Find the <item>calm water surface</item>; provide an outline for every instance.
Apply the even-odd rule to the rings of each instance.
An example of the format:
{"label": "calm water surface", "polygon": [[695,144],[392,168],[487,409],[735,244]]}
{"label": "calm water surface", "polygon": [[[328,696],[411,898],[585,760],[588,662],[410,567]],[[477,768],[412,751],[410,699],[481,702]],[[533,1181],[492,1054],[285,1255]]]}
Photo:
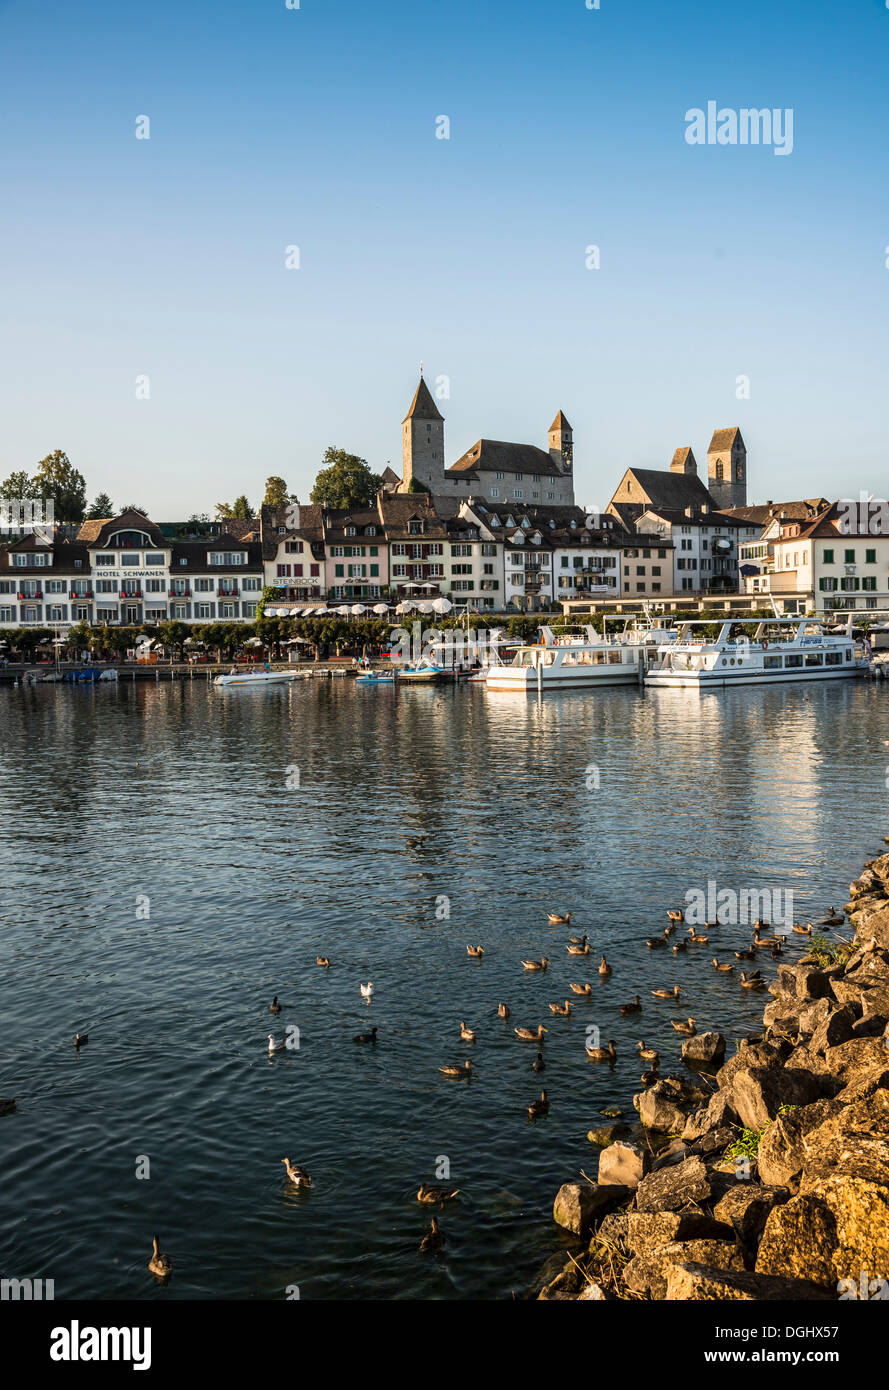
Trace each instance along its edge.
{"label": "calm water surface", "polygon": [[[648,989],[681,982],[697,1024],[738,1036],[757,1026],[764,1003],[709,964],[746,941],[748,928],[722,927],[683,956],[644,948],[691,886],[794,889],[796,916],[805,921],[846,900],[849,881],[887,833],[888,693],[869,682],[709,693],[623,689],[528,697],[466,689],[360,690],[350,681],[315,681],[257,691],[217,691],[203,682],[0,691],[1,1094],[20,1097],[17,1114],[0,1120],[0,1274],[55,1278],[56,1298],[280,1298],[295,1284],[303,1298],[499,1298],[522,1292],[561,1239],[550,1216],[557,1185],[596,1163],[585,1134],[604,1106],[631,1111],[641,1068],[632,1050],[638,1037],[660,1048],[665,1071],[677,1066],[676,1006],[651,999]],[[416,1253],[429,1216],[414,1194],[444,1155],[463,1196],[440,1215],[448,1243],[440,1258]],[[565,929],[547,926],[546,912],[569,910],[615,970],[601,983],[590,959],[567,957]],[[550,1116],[532,1125],[524,1110],[541,1086],[530,1065],[537,1050],[511,1030],[544,1022]],[[477,1030],[471,1085],[439,1077],[437,1066],[470,1055],[457,1034],[461,1018]],[[588,1023],[618,1042],[615,1069],[588,1063],[582,1041]],[[175,1262],[171,1284],[158,1288],[146,1270],[153,1231]],[[279,1158],[286,1153],[313,1172],[311,1192],[288,1191]],[[297,1025],[302,1047],[269,1061],[266,1035]],[[563,1020],[546,1009],[588,978],[594,993]],[[646,1000],[643,1015],[624,1021],[617,1010],[638,991]],[[523,973],[522,957],[553,957],[545,977]],[[352,1035],[377,1024],[377,1047],[355,1047]],[[405,836],[428,836],[423,853],[405,848]],[[483,961],[467,959],[466,943],[485,945]],[[276,1020],[266,1010],[276,992],[286,1007]],[[360,981],[376,985],[370,1007],[359,996]],[[75,1053],[74,1031],[89,1031],[90,1045]],[[136,1178],[141,1155],[150,1158],[150,1180]],[[150,918],[136,916],[139,894],[150,899]],[[496,1016],[500,999],[513,1010],[508,1024]]]}

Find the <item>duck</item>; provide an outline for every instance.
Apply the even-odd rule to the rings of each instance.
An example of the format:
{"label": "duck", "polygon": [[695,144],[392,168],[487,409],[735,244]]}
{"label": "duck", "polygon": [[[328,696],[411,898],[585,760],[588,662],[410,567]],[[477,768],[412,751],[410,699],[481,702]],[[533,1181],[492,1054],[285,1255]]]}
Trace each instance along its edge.
{"label": "duck", "polygon": [[377,1042],[377,1028],[375,1025],[370,1031],[353,1036],[353,1042],[360,1044],[373,1043]]}
{"label": "duck", "polygon": [[87,1034],[76,1033],[74,1039],[74,1046],[79,1047],[88,1044],[89,1040],[89,1035]]}
{"label": "duck", "polygon": [[158,1239],[155,1235],[153,1238],[152,1255],[148,1265],[150,1272],[160,1279],[167,1279],[172,1274],[172,1261],[169,1256],[160,1252]]}
{"label": "duck", "polygon": [[330,964],[330,961],[328,957],[316,956],[316,965],[326,968],[329,968]]}
{"label": "duck", "polygon": [[455,1198],[461,1190],[445,1187],[422,1183],[417,1193],[417,1201],[423,1204],[438,1204],[443,1206],[444,1202]]}
{"label": "duck", "polygon": [[369,1000],[373,997],[374,987],[372,982],[368,982],[367,984],[360,984],[360,992],[361,996]]}
{"label": "duck", "polygon": [[659,936],[661,937],[647,938],[646,941],[646,945],[648,949],[655,949],[663,946],[667,944],[666,938]]}
{"label": "duck", "polygon": [[794,933],[805,936],[811,936],[813,932],[813,924],[807,923],[805,927],[798,923],[794,923],[792,929]]}
{"label": "duck", "polygon": [[511,1016],[511,1011],[505,1003],[499,1003],[497,1011],[500,1018],[507,1019]]}
{"label": "duck", "polygon": [[529,1117],[535,1118],[548,1112],[550,1105],[545,1090],[541,1090],[540,1098],[534,1101],[527,1107],[528,1111]]}
{"label": "duck", "polygon": [[614,1062],[616,1059],[615,1040],[610,1040],[607,1047],[589,1048],[586,1049],[587,1055],[589,1059],[597,1062]]}
{"label": "duck", "polygon": [[415,849],[419,849],[423,848],[424,842],[426,836],[411,836],[405,838],[405,844],[407,848]]}
{"label": "duck", "polygon": [[269,1054],[273,1054],[282,1051],[286,1048],[286,1038],[276,1039],[271,1032],[268,1036],[268,1050]]}
{"label": "duck", "polygon": [[480,959],[484,954],[484,948],[478,944],[474,946],[467,946],[467,953],[470,958],[475,958]]}
{"label": "duck", "polygon": [[570,944],[584,944],[588,939],[587,934],[582,936],[570,936],[568,940]]}
{"label": "duck", "polygon": [[640,1079],[642,1086],[649,1087],[657,1083],[660,1079],[657,1064],[649,1070],[644,1071],[641,1075]]}
{"label": "duck", "polygon": [[832,926],[840,926],[844,924],[845,920],[844,915],[837,912],[832,905],[827,915],[821,924]]}
{"label": "duck", "polygon": [[300,1165],[296,1164],[292,1164],[289,1157],[285,1157],[280,1160],[285,1166],[287,1178],[298,1188],[303,1186],[307,1187],[312,1185],[312,1180],[310,1175],[307,1170]]}
{"label": "duck", "polygon": [[515,1034],[521,1039],[535,1041],[542,1043],[544,1034],[549,1031],[543,1025],[539,1025],[536,1031],[526,1027],[514,1029]]}
{"label": "duck", "polygon": [[460,1035],[461,1039],[467,1042],[476,1042],[476,1034],[472,1029],[466,1026],[465,1022],[461,1019],[460,1026]]}
{"label": "duck", "polygon": [[678,984],[669,989],[658,989],[650,991],[653,997],[664,999],[679,999],[681,993],[685,993]]}
{"label": "duck", "polygon": [[640,996],[637,993],[632,1002],[620,1006],[620,1013],[623,1015],[642,1011],[642,1005]]}
{"label": "duck", "polygon": [[572,915],[569,911],[563,915],[556,914],[552,913],[548,914],[548,921],[550,925],[570,924]]}
{"label": "duck", "polygon": [[542,1052],[538,1051],[537,1055],[532,1065],[533,1070],[538,1073],[544,1070],[546,1065],[543,1056]]}
{"label": "duck", "polygon": [[662,935],[665,937],[670,937],[675,933],[676,927],[676,923],[672,923],[665,928],[664,929]]}
{"label": "duck", "polygon": [[535,960],[522,960],[523,968],[528,971],[545,971],[550,962],[548,958],[542,957],[539,961]]}
{"label": "duck", "polygon": [[472,1074],[473,1064],[470,1058],[463,1065],[455,1064],[449,1064],[439,1067],[439,1072],[444,1075],[450,1078],[470,1078]]}
{"label": "duck", "polygon": [[0,1098],[0,1116],[11,1114],[15,1110],[17,1102],[15,1098]]}
{"label": "duck", "polygon": [[755,949],[753,948],[734,952],[735,958],[738,960],[755,960]]}
{"label": "duck", "polygon": [[585,956],[590,954],[590,946],[588,941],[584,945],[568,945],[566,948],[569,954],[576,956],[584,955]]}
{"label": "duck", "polygon": [[589,983],[581,984],[571,983],[570,988],[575,995],[587,996],[591,994],[591,984]]}
{"label": "duck", "polygon": [[714,957],[712,963],[715,970],[723,972],[730,972],[734,970],[734,966],[730,963],[720,963],[716,957]]}
{"label": "duck", "polygon": [[438,1222],[436,1217],[432,1215],[429,1232],[423,1237],[419,1248],[421,1252],[426,1252],[430,1250],[439,1249],[445,1244],[445,1239],[438,1226]]}
{"label": "duck", "polygon": [[689,927],[688,930],[689,934],[688,938],[692,943],[701,944],[706,944],[710,938],[706,934],[700,933],[696,933],[694,927]]}
{"label": "duck", "polygon": [[278,1000],[278,996],[274,996],[273,1000],[269,1007],[269,1012],[276,1014],[280,1013],[282,1007]]}
{"label": "duck", "polygon": [[682,909],[669,909],[667,913],[668,917],[671,922],[682,922],[684,919],[684,914]]}
{"label": "duck", "polygon": [[687,1021],[679,1020],[671,1020],[671,1024],[675,1032],[691,1036],[696,1035],[696,1021],[692,1018],[688,1018]]}
{"label": "duck", "polygon": [[742,972],[740,981],[742,988],[750,989],[762,986],[764,982],[759,971],[748,974]]}
{"label": "duck", "polygon": [[637,1042],[637,1049],[641,1058],[646,1061],[649,1061],[656,1065],[659,1060],[659,1052],[655,1049],[645,1047],[644,1041],[641,1040]]}
{"label": "duck", "polygon": [[599,976],[606,976],[612,974],[612,966],[608,963],[604,954],[603,953],[598,969]]}
{"label": "duck", "polygon": [[688,946],[688,939],[683,939],[673,944],[672,948],[675,955],[687,950]]}
{"label": "duck", "polygon": [[570,1016],[570,1012],[574,1005],[572,1001],[566,1000],[563,1005],[557,1004],[549,1004],[550,1012],[556,1015],[566,1017]]}

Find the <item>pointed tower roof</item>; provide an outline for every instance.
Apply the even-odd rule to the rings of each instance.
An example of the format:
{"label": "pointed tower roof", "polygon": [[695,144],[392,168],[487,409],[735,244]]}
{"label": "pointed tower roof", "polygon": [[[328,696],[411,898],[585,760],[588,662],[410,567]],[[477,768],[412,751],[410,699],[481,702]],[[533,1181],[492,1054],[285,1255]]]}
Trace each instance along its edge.
{"label": "pointed tower roof", "polygon": [[567,430],[571,431],[572,427],[563,413],[560,409],[549,429],[548,433],[557,430]]}
{"label": "pointed tower roof", "polygon": [[443,417],[439,411],[431,394],[422,376],[419,383],[404,421],[412,418],[442,421]]}
{"label": "pointed tower roof", "polygon": [[737,442],[741,447],[745,447],[739,427],[722,428],[714,431],[709,447],[708,452],[713,452],[732,448],[737,438]]}

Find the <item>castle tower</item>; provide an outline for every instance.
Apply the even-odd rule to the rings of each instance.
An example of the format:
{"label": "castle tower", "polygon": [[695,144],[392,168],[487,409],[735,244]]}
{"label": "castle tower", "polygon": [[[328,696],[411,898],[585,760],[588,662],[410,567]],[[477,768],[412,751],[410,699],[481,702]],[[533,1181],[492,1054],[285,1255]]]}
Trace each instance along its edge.
{"label": "castle tower", "polygon": [[722,509],[747,505],[747,474],[746,449],[738,426],[714,431],[708,450],[708,488],[716,506]]}
{"label": "castle tower", "polygon": [[691,446],[686,446],[676,450],[670,464],[670,472],[686,475],[697,475],[697,465]]}
{"label": "castle tower", "polygon": [[403,424],[403,472],[400,491],[406,491],[414,478],[435,493],[444,491],[444,420],[421,374],[420,381]]}
{"label": "castle tower", "polygon": [[549,452],[554,462],[564,473],[571,474],[573,470],[573,434],[572,429],[561,409],[548,429],[548,444]]}

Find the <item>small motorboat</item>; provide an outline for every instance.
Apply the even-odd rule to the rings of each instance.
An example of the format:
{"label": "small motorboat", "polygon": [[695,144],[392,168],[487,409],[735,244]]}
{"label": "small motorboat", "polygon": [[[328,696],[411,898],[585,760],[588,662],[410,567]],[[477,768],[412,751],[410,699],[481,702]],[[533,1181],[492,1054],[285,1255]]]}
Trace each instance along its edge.
{"label": "small motorboat", "polygon": [[385,685],[391,686],[395,684],[395,671],[387,671],[385,672],[366,672],[357,676],[357,683],[370,686]]}
{"label": "small motorboat", "polygon": [[414,683],[433,684],[453,678],[453,672],[436,664],[426,657],[422,657],[416,663],[409,663],[397,669],[397,680]]}
{"label": "small motorboat", "polygon": [[227,674],[221,674],[215,678],[214,685],[222,687],[233,686],[260,686],[272,683],[293,681],[297,678],[298,672],[282,670],[275,670],[267,667],[260,670],[238,670],[234,668]]}

